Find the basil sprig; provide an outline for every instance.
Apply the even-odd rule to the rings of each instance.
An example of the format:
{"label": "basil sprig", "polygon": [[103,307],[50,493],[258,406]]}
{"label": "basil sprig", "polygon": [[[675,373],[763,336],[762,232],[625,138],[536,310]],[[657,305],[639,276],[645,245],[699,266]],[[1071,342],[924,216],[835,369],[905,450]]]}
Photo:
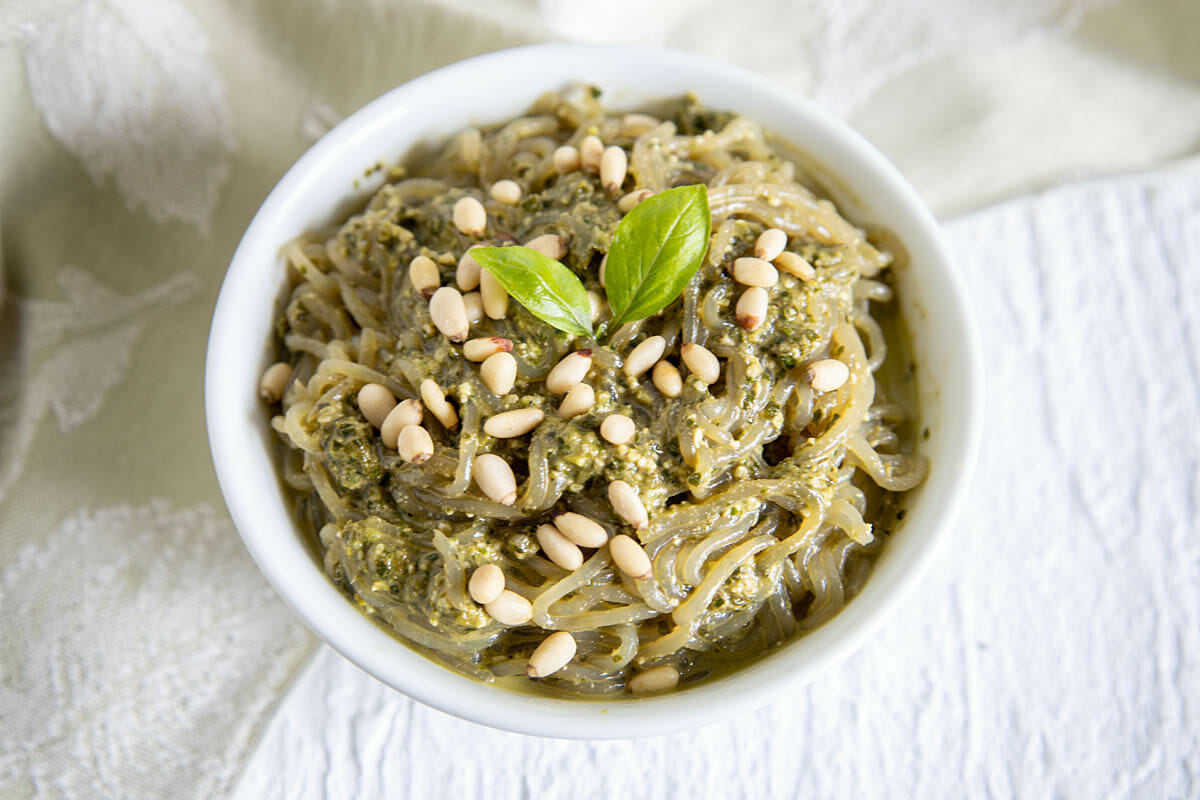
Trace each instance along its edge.
{"label": "basil sprig", "polygon": [[711,229],[710,212],[705,185],[697,184],[667,190],[640,203],[625,216],[614,232],[606,267],[606,289],[613,316],[612,327],[647,317],[663,309],[677,297],[699,268],[707,248]]}
{"label": "basil sprig", "polygon": [[470,251],[471,256],[501,283],[510,296],[522,304],[535,316],[559,330],[582,336],[592,336],[591,309],[586,290],[577,276],[563,264],[525,246],[476,248]]}
{"label": "basil sprig", "polygon": [[[610,328],[653,315],[671,303],[700,268],[712,229],[706,187],[700,184],[667,190],[640,203],[623,218],[614,232],[606,267],[606,291],[614,316]],[[559,262],[527,247],[474,248],[470,255],[502,284],[509,295],[546,323],[564,332],[593,337],[590,306],[585,288],[576,274]]]}

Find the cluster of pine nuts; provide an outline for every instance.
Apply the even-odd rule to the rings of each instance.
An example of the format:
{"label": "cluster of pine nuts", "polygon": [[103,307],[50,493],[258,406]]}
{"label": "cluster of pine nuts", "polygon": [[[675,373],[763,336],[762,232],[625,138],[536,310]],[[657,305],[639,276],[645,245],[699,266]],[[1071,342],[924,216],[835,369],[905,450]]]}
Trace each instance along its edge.
{"label": "cluster of pine nuts", "polygon": [[754,255],[736,259],[732,266],[731,273],[735,280],[747,287],[736,304],[735,312],[738,325],[748,331],[756,330],[766,319],[769,296],[767,290],[777,283],[780,269],[805,282],[813,280],[816,274],[812,265],[796,253],[786,251],[788,240],[787,234],[779,228],[769,228],[761,233],[755,242]]}
{"label": "cluster of pine nuts", "polygon": [[[551,158],[556,172],[561,175],[580,170],[598,174],[602,186],[611,194],[619,193],[628,173],[628,156],[624,148],[617,145],[606,146],[598,136],[590,133],[580,141],[579,146],[565,145],[556,149]],[[638,199],[626,199],[627,195],[620,200],[621,210],[624,214],[651,193],[634,192]]]}
{"label": "cluster of pine nuts", "polygon": [[[607,530],[598,521],[577,512],[564,512],[537,527],[536,538],[543,554],[551,563],[569,572],[579,569],[585,561],[584,550],[606,547],[616,568],[636,579],[648,578],[652,571],[650,559],[638,541],[622,533],[610,538]],[[584,382],[593,364],[593,352],[585,349],[566,354],[547,374],[546,387],[549,393],[565,395],[558,411],[566,419],[586,413],[595,403],[595,390]],[[469,585],[470,595],[498,622],[507,625],[525,625],[533,614],[528,600],[504,588],[503,574],[494,564],[485,564],[473,572]],[[570,662],[576,651],[576,642],[569,632],[561,631],[550,634],[533,652],[527,665],[527,674],[535,679],[551,675]],[[515,502],[516,488],[511,469],[498,455],[486,454],[476,457],[474,477],[481,490],[495,501]],[[545,412],[534,408],[517,408],[495,414],[484,422],[484,432],[500,439],[527,435],[545,420]],[[616,480],[609,484],[608,496],[617,516],[636,529],[648,527],[648,515],[636,489],[625,481]],[[614,445],[631,442],[636,432],[633,420],[624,414],[609,414],[601,422],[600,435]],[[631,679],[631,691],[661,691],[651,676],[649,688],[635,690]],[[489,359],[508,354],[501,344]]]}
{"label": "cluster of pine nuts", "polygon": [[[430,315],[439,331],[453,342],[461,342],[463,357],[479,364],[480,379],[498,396],[506,396],[514,387],[517,371],[511,340],[496,336],[468,339],[470,324],[482,315],[468,311],[466,297],[474,295],[487,316],[499,319],[506,312],[508,297],[502,286],[471,257],[469,248],[458,261],[455,280],[459,289],[441,285],[437,263],[423,254],[410,261],[409,276],[415,291],[428,298]],[[387,387],[367,383],[357,395],[361,412],[380,431],[383,442],[411,463],[422,463],[434,454],[430,433],[420,425],[425,409],[448,430],[459,424],[456,411],[436,382],[426,379],[420,386],[421,399],[398,403]],[[737,323],[747,330],[757,329],[766,317],[767,289],[778,280],[777,266],[805,281],[814,278],[813,267],[797,255],[786,251],[787,235],[773,227],[757,237],[754,256],[735,259],[732,270],[734,278],[747,286],[736,306]],[[544,385],[550,394],[564,395],[557,413],[566,420],[586,413],[595,405],[595,391],[585,381],[593,362],[592,350],[584,349],[567,354],[548,373]],[[663,358],[667,340],[656,334],[638,343],[623,361],[623,373],[634,380],[651,370],[651,382],[667,398],[676,398],[683,392],[683,377],[678,367]],[[514,474],[508,463],[492,453],[477,457],[473,477],[481,492],[498,503],[513,504],[518,496]],[[494,415],[483,423],[484,433],[501,440],[530,434],[545,419],[542,409],[515,408]],[[635,488],[619,479],[608,486],[609,501],[620,518],[637,530],[648,525],[646,511]],[[680,361],[698,381],[708,386],[720,379],[721,365],[716,355],[699,343],[687,342],[680,349]],[[849,368],[838,359],[825,359],[809,364],[802,375],[816,391],[834,391],[849,379]],[[630,444],[638,433],[633,419],[618,413],[607,415],[600,423],[599,436],[615,446]],[[455,223],[461,230],[481,233],[487,218],[480,203],[466,196],[455,205]],[[261,379],[260,394],[270,402],[278,402],[290,377],[291,367],[282,363],[271,366]],[[641,578],[648,572],[629,546],[637,543],[625,536],[613,558],[629,574]],[[597,167],[603,174],[606,155],[614,151],[590,135],[581,143],[581,165],[586,170],[600,155]],[[566,255],[566,241],[559,235],[545,234],[528,241],[527,246],[557,260]],[[559,542],[546,532],[543,548],[558,565],[578,564],[569,541]],[[494,184],[492,194],[503,202],[519,194],[519,185]],[[564,165],[576,155],[559,148]],[[479,286],[479,292],[459,293]],[[616,158],[607,162],[624,167]]]}
{"label": "cluster of pine nuts", "polygon": [[[486,316],[500,320],[507,312],[508,296],[502,285],[470,256],[473,245],[458,260],[455,276],[456,287],[441,286],[438,263],[423,253],[409,263],[409,279],[415,292],[429,300],[429,314],[436,328],[451,341],[462,344],[463,357],[479,364],[480,379],[499,397],[513,390],[518,369],[511,340],[495,336],[467,339],[471,325]],[[358,393],[358,405],[365,418],[379,430],[384,446],[396,449],[404,460],[419,464],[433,456],[432,436],[420,425],[426,410],[448,430],[459,424],[456,411],[436,382],[426,379],[420,386],[421,400],[409,399],[400,402],[381,384],[366,384]],[[806,282],[816,277],[812,265],[795,253],[787,252],[787,234],[778,228],[768,228],[755,240],[754,256],[735,259],[731,270],[733,278],[747,287],[736,304],[736,322],[746,330],[756,330],[766,318],[769,288],[778,281],[778,268]],[[595,391],[584,381],[593,364],[592,351],[585,349],[569,353],[552,368],[544,381],[547,392],[564,396],[557,413],[566,420],[587,413],[595,404]],[[598,137],[589,134],[578,147],[563,146],[552,155],[559,172],[580,169],[597,171],[608,190],[616,191],[625,178],[628,160],[620,146],[605,147]],[[676,398],[683,392],[683,377],[678,367],[663,358],[667,340],[656,334],[637,344],[624,360],[623,371],[632,380],[650,371],[653,385],[667,398]],[[518,494],[512,469],[501,457],[486,453],[478,458],[473,476],[483,494],[500,503],[513,504]],[[543,410],[519,407],[494,415],[483,423],[484,432],[496,438],[515,438],[531,432],[545,419]],[[698,381],[709,386],[720,379],[721,367],[718,357],[701,344],[689,342],[680,347],[680,361]],[[633,486],[616,480],[609,487],[609,499],[619,516],[636,529],[647,525],[646,512]],[[802,376],[817,391],[825,392],[839,389],[850,377],[845,363],[831,358],[808,364]],[[476,198],[467,195],[456,202],[452,213],[455,226],[466,235],[479,236],[486,230],[487,212]],[[610,414],[601,421],[599,433],[606,442],[619,446],[632,442],[637,434],[633,419],[623,414]],[[260,395],[269,402],[279,402],[291,377],[291,366],[280,361],[267,369],[260,382]],[[525,245],[553,259],[562,259],[568,248],[564,237],[544,233]],[[489,191],[496,201],[513,205],[520,200],[520,187],[512,180],[500,180]],[[641,577],[641,565],[624,558],[629,574]],[[629,116],[629,127],[641,129],[653,122]],[[629,208],[650,195],[638,189],[621,199],[637,196]],[[604,302],[598,294],[592,301],[594,315]]]}
{"label": "cluster of pine nuts", "polygon": [[[537,526],[536,537],[542,551],[551,562],[568,572],[579,569],[584,561],[583,548],[596,549],[607,546],[614,566],[637,580],[649,577],[652,572],[652,564],[646,552],[634,538],[621,534],[609,538],[609,532],[596,520],[576,512],[561,512],[550,522]],[[468,594],[498,623],[508,626],[525,626],[532,618],[532,605],[527,598],[507,588],[503,570],[495,563],[485,563],[476,568],[468,579]],[[528,677],[541,678],[554,673],[570,662],[576,651],[576,642],[569,632],[560,631],[551,634],[539,644],[530,657],[527,666]],[[631,679],[630,691],[640,694],[671,688],[674,684],[666,674],[656,674],[653,669]],[[640,508],[635,491],[631,500]],[[623,481],[614,481],[614,485],[620,484],[632,491]],[[484,455],[477,458],[477,465],[488,456]]]}
{"label": "cluster of pine nuts", "polygon": [[395,450],[404,461],[415,464],[420,464],[428,460],[434,453],[433,441],[429,432],[422,424],[425,408],[422,401],[410,398],[398,402],[390,390],[379,383],[368,383],[361,387],[356,397],[359,409],[368,422],[380,432],[380,438],[385,446]]}
{"label": "cluster of pine nuts", "polygon": [[[769,298],[768,289],[777,283],[779,269],[806,283],[816,278],[815,268],[800,255],[786,250],[788,239],[786,232],[777,228],[768,228],[760,234],[755,243],[754,256],[735,259],[731,272],[734,279],[747,287],[737,301],[735,312],[737,324],[747,331],[756,330],[766,320]],[[817,392],[835,391],[846,383],[850,375],[848,365],[836,359],[828,358],[809,364],[802,373],[804,378]]]}

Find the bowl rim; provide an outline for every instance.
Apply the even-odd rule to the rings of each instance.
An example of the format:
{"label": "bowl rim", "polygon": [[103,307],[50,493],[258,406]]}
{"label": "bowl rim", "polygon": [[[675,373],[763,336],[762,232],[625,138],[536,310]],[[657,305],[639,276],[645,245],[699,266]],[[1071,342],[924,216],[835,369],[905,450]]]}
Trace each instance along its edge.
{"label": "bowl rim", "polygon": [[[906,601],[928,570],[945,540],[964,498],[982,438],[983,384],[982,354],[965,285],[936,219],[897,168],[860,134],[805,97],[759,74],[701,56],[663,48],[575,44],[535,44],[480,55],[442,67],[391,89],[353,113],[305,152],[277,183],[251,221],[232,258],[213,312],[205,366],[205,411],[212,459],[223,497],[243,542],[278,595],[318,637],[379,681],[420,702],[463,719],[514,732],[571,739],[631,738],[669,733],[717,721],[739,710],[761,707],[786,688],[799,688],[858,648]],[[610,702],[557,699],[500,690],[454,672],[388,635],[359,611],[325,576],[311,556],[264,529],[254,512],[256,497],[246,488],[241,462],[253,445],[244,441],[254,420],[226,413],[226,407],[249,388],[233,379],[224,367],[227,358],[249,348],[237,336],[239,298],[264,246],[276,254],[282,241],[263,242],[268,227],[295,196],[301,196],[312,174],[328,159],[352,145],[357,135],[402,105],[407,95],[439,83],[457,81],[477,70],[501,69],[512,59],[578,57],[582,52],[589,58],[636,58],[656,60],[672,67],[735,82],[760,95],[772,95],[788,112],[839,144],[912,215],[935,259],[923,268],[938,272],[951,302],[945,310],[954,324],[964,356],[957,360],[964,397],[952,470],[959,476],[938,499],[940,511],[933,528],[910,534],[924,543],[908,555],[902,573],[892,572],[887,599],[865,607],[857,596],[832,621],[728,675],[672,695]],[[293,522],[292,539],[300,538]],[[395,647],[383,646],[380,635]]]}

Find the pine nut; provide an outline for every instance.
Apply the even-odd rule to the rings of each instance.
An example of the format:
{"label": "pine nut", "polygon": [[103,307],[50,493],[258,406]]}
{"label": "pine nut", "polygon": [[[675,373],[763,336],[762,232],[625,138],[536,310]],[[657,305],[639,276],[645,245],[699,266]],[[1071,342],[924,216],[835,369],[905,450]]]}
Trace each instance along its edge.
{"label": "pine nut", "polygon": [[644,549],[632,538],[624,534],[619,534],[611,539],[609,543],[610,552],[613,561],[620,570],[634,578],[639,579],[649,577],[652,572],[652,564]]}
{"label": "pine nut", "polygon": [[474,570],[468,582],[468,591],[472,599],[477,603],[485,605],[496,600],[505,589],[505,578],[502,570],[498,565],[491,563],[482,565]]}
{"label": "pine nut", "polygon": [[635,424],[631,418],[622,414],[610,414],[602,421],[599,431],[602,438],[614,445],[626,444],[634,439],[636,431]]}
{"label": "pine nut", "polygon": [[458,416],[450,402],[446,399],[442,389],[432,379],[424,379],[420,386],[420,394],[425,407],[446,429],[454,429],[458,424]]}
{"label": "pine nut", "polygon": [[565,537],[554,525],[542,524],[537,529],[536,535],[541,548],[549,560],[565,570],[573,571],[581,566],[583,561],[583,556],[578,546]]}
{"label": "pine nut", "polygon": [[422,402],[415,399],[406,399],[397,404],[386,417],[380,429],[382,442],[389,448],[396,449],[399,435],[402,429],[411,425],[421,425],[424,409]]}
{"label": "pine nut", "polygon": [[601,182],[605,189],[614,193],[619,191],[627,175],[628,162],[626,153],[623,148],[614,145],[604,149],[600,164],[600,172]]}
{"label": "pine nut", "polygon": [[591,314],[591,319],[594,324],[603,312],[606,300],[596,291],[589,290],[587,293]]}
{"label": "pine nut", "polygon": [[482,135],[480,130],[472,127],[464,130],[453,139],[450,148],[457,155],[457,160],[471,171],[476,171],[478,167],[482,145]]}
{"label": "pine nut", "polygon": [[682,377],[678,369],[668,361],[659,361],[654,367],[652,374],[652,381],[656,388],[666,397],[673,398],[678,397],[682,392]]}
{"label": "pine nut", "polygon": [[652,116],[640,113],[630,113],[623,116],[620,121],[620,133],[624,136],[635,138],[648,132],[659,125],[659,120]]}
{"label": "pine nut", "polygon": [[651,189],[637,189],[624,195],[617,203],[618,210],[622,213],[627,213],[654,194]]}
{"label": "pine nut", "polygon": [[499,456],[490,453],[486,453],[476,457],[474,465],[474,478],[481,491],[491,499],[505,505],[511,505],[515,502],[517,495],[515,477],[511,468],[507,462]]}
{"label": "pine nut", "polygon": [[414,290],[427,300],[440,285],[440,276],[437,264],[430,258],[420,254],[409,263],[409,278]]}
{"label": "pine nut", "polygon": [[522,193],[521,188],[516,182],[508,179],[504,179],[496,182],[491,186],[490,191],[492,198],[501,203],[507,205],[515,205],[520,201]]}
{"label": "pine nut", "polygon": [[357,404],[366,419],[376,428],[380,428],[388,415],[395,406],[397,402],[390,390],[380,384],[374,383],[367,383],[357,393]]}
{"label": "pine nut", "polygon": [[433,445],[431,437],[427,430],[419,425],[407,425],[400,432],[397,439],[397,451],[401,458],[410,463],[419,464],[428,460],[433,455]]}
{"label": "pine nut", "polygon": [[506,316],[509,299],[509,295],[500,282],[487,269],[482,269],[480,273],[480,290],[483,309],[487,316],[492,319],[502,319]]}
{"label": "pine nut", "polygon": [[743,292],[736,305],[735,311],[737,324],[744,329],[752,331],[760,327],[764,320],[767,312],[769,298],[767,290],[761,287],[750,287]]}
{"label": "pine nut", "polygon": [[779,268],[805,282],[813,280],[816,276],[816,271],[812,264],[796,253],[784,252],[774,259],[774,264]]}
{"label": "pine nut", "polygon": [[483,427],[485,433],[493,437],[506,439],[519,437],[528,433],[538,426],[544,419],[544,412],[536,408],[519,408],[495,414],[486,420]]}
{"label": "pine nut", "polygon": [[470,339],[462,345],[464,357],[473,362],[482,362],[492,355],[501,352],[510,352],[514,346],[511,340],[503,337],[494,336]]}
{"label": "pine nut", "polygon": [[492,601],[484,605],[485,610],[494,619],[502,624],[512,626],[522,625],[530,621],[532,617],[532,607],[530,602],[522,596],[510,590],[505,589]]}
{"label": "pine nut", "polygon": [[595,394],[593,389],[589,384],[579,383],[568,390],[560,405],[558,412],[566,420],[588,412],[595,403]]}
{"label": "pine nut", "polygon": [[768,228],[757,238],[754,251],[755,257],[767,261],[773,261],[785,250],[787,243],[787,235],[783,230],[776,228]]}
{"label": "pine nut", "polygon": [[430,317],[438,330],[450,340],[456,342],[461,342],[466,339],[469,331],[469,323],[464,302],[461,294],[458,290],[451,287],[441,287],[435,291],[430,299],[429,308]]}
{"label": "pine nut", "polygon": [[456,203],[452,213],[454,225],[465,235],[474,236],[482,235],[486,229],[487,219],[486,211],[480,201],[470,196],[466,196],[459,199]]}
{"label": "pine nut", "polygon": [[631,693],[637,695],[643,695],[664,692],[673,689],[677,686],[680,677],[677,669],[673,665],[665,664],[648,669],[638,673],[630,678],[628,686]]}
{"label": "pine nut", "polygon": [[592,364],[592,350],[577,351],[569,354],[559,361],[550,371],[545,380],[547,390],[553,394],[563,394],[584,380]]}
{"label": "pine nut", "polygon": [[690,372],[706,384],[714,384],[720,377],[720,364],[716,356],[704,346],[693,343],[683,344],[681,351],[682,362],[687,366]]}
{"label": "pine nut", "polygon": [[565,145],[557,148],[554,152],[552,159],[556,172],[561,175],[579,170],[581,165],[581,159],[579,150],[573,146],[569,145]]}
{"label": "pine nut", "polygon": [[[395,416],[398,422],[405,424],[420,425],[423,418],[424,410],[424,404],[419,399],[405,399],[398,404],[389,415],[389,417]],[[387,421],[385,418],[385,425]]]}
{"label": "pine nut", "polygon": [[540,678],[545,677],[561,669],[575,656],[577,649],[577,644],[571,633],[563,630],[553,633],[540,643],[531,655],[528,662],[526,671],[529,678]]}
{"label": "pine nut", "polygon": [[579,146],[580,166],[585,171],[598,173],[604,151],[604,145],[601,139],[593,134],[584,137]]}
{"label": "pine nut", "polygon": [[471,256],[470,251],[483,245],[472,245],[459,259],[456,269],[455,281],[460,290],[464,292],[474,290],[479,286],[481,265]]}
{"label": "pine nut", "polygon": [[556,260],[562,259],[567,252],[566,239],[556,234],[544,234],[536,237],[527,242],[524,246]]}
{"label": "pine nut", "polygon": [[662,356],[665,351],[666,341],[662,336],[655,335],[648,338],[637,345],[626,358],[623,369],[626,375],[632,378],[639,376],[651,368]]}
{"label": "pine nut", "polygon": [[849,378],[849,367],[843,362],[836,359],[825,359],[813,363],[805,370],[804,377],[814,390],[821,392],[833,391],[844,385]]}
{"label": "pine nut", "polygon": [[276,403],[282,398],[292,374],[293,370],[290,364],[283,362],[277,362],[265,370],[260,381],[259,396],[264,400],[271,403]]}
{"label": "pine nut", "polygon": [[645,529],[648,525],[648,518],[647,513],[636,489],[626,482],[618,479],[611,482],[608,488],[608,497],[615,512],[624,520],[636,529]]}
{"label": "pine nut", "polygon": [[582,547],[597,548],[603,546],[608,540],[608,534],[605,528],[593,519],[575,512],[564,512],[555,517],[554,522],[559,531],[569,540]]}
{"label": "pine nut", "polygon": [[732,273],[735,280],[745,285],[764,287],[774,286],[778,279],[778,272],[772,264],[759,258],[749,257],[735,259]]}
{"label": "pine nut", "polygon": [[512,391],[517,373],[517,364],[515,358],[509,352],[497,352],[486,359],[480,367],[479,374],[486,386],[497,396],[503,396]]}
{"label": "pine nut", "polygon": [[606,267],[608,254],[606,252],[602,259],[598,272],[598,279],[602,288],[606,288]]}
{"label": "pine nut", "polygon": [[473,325],[478,323],[484,318],[484,313],[481,294],[477,291],[474,291],[463,294],[463,300],[469,325]]}

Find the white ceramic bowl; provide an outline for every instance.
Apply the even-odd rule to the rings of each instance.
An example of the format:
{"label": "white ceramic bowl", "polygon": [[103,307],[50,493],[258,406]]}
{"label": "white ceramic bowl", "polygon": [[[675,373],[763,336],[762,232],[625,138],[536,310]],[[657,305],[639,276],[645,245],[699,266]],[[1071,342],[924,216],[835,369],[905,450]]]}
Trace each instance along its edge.
{"label": "white ceramic bowl", "polygon": [[[542,45],[484,55],[440,69],[390,91],[349,117],[310,149],[285,175],[256,214],[233,258],[215,310],[206,364],[206,413],[212,453],[220,485],[234,521],[254,559],[279,594],[316,634],[374,677],[414,699],[463,718],[507,730],[557,737],[618,738],[659,734],[704,724],[769,702],[807,682],[860,646],[904,600],[926,571],[939,541],[948,534],[981,440],[982,382],[979,351],[963,285],[935,220],[910,185],[876,149],[847,126],[792,91],[752,73],[697,56],[655,49]],[[267,412],[257,398],[257,380],[269,360],[273,308],[285,275],[279,247],[299,233],[332,221],[370,164],[399,159],[417,142],[443,139],[470,124],[502,122],[525,111],[542,92],[583,80],[604,88],[606,104],[620,109],[693,91],[711,107],[739,111],[792,142],[823,168],[835,202],[854,222],[883,224],[897,235],[910,252],[911,266],[897,274],[899,300],[912,336],[922,418],[931,435],[918,446],[933,463],[929,479],[910,496],[906,522],[886,548],[863,591],[831,622],[734,674],[667,697],[605,702],[569,701],[521,695],[474,682],[422,657],[368,620],[326,577],[317,556],[306,546],[289,512],[273,458]]]}

